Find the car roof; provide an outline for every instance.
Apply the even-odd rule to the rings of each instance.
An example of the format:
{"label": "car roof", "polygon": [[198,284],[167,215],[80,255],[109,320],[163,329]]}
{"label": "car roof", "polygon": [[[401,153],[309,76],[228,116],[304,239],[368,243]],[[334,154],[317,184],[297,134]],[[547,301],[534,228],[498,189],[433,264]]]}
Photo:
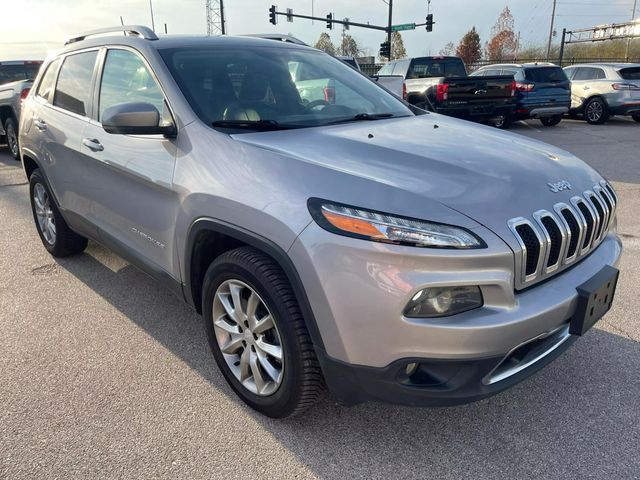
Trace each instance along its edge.
{"label": "car roof", "polygon": [[[216,36],[194,35],[157,35],[146,27],[136,26],[123,26],[89,32],[72,37],[57,54],[63,54],[87,48],[112,45],[125,45],[144,50],[151,49],[155,50],[171,48],[216,46],[235,47],[249,47],[293,48],[315,50],[310,47],[296,43],[281,41],[274,41],[273,39],[255,36],[236,36],[224,35]],[[135,32],[132,34],[123,34],[123,32]],[[137,31],[132,29],[139,29],[141,33]]]}
{"label": "car roof", "polygon": [[633,67],[640,67],[640,63],[608,63],[604,62],[602,63],[590,63],[576,64],[570,65],[563,68],[576,67],[607,67],[611,68],[618,69]]}
{"label": "car roof", "polygon": [[548,62],[529,62],[521,64],[513,63],[507,63],[486,65],[479,68],[483,69],[494,68],[498,67],[502,68],[506,67],[511,68],[532,68],[556,66],[558,65]]}

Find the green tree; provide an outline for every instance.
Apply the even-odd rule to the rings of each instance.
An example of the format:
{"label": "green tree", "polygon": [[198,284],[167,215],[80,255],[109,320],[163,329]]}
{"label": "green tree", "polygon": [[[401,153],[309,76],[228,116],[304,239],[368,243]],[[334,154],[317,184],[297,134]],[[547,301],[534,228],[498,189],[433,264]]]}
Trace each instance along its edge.
{"label": "green tree", "polygon": [[403,41],[402,37],[400,32],[392,32],[392,46],[391,51],[392,59],[397,59],[406,58],[407,54]]}
{"label": "green tree", "polygon": [[491,61],[501,61],[505,59],[511,59],[515,56],[517,45],[517,38],[514,29],[515,21],[508,7],[505,7],[501,13],[491,31],[491,38],[487,43],[485,47],[485,53],[487,58]]}
{"label": "green tree", "polygon": [[462,59],[466,65],[473,64],[479,61],[482,57],[481,41],[474,25],[462,38],[456,50],[456,55]]}
{"label": "green tree", "polygon": [[323,32],[314,46],[314,48],[321,50],[329,54],[334,55],[336,54],[336,49],[334,45],[331,40],[330,36],[325,32]]}

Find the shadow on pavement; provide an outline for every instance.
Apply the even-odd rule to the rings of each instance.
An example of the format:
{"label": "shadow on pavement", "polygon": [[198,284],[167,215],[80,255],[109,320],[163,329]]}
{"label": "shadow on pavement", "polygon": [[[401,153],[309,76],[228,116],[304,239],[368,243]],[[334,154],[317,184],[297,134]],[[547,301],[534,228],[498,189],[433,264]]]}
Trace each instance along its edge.
{"label": "shadow on pavement", "polygon": [[[640,442],[640,380],[640,347],[636,342],[598,330],[593,330],[554,363],[532,378],[504,393],[481,402],[460,407],[433,409],[413,409],[371,403],[350,408],[340,407],[327,395],[304,417],[282,421],[271,420],[247,409],[248,413],[321,478],[521,478],[525,477],[558,478],[565,475],[571,478],[596,477],[631,478],[640,472],[638,449]],[[95,258],[110,255],[101,247],[91,243],[89,254],[58,260],[59,264],[88,286],[184,362],[216,388],[234,397],[216,368],[206,340],[201,318],[189,307],[131,265],[113,271]]]}

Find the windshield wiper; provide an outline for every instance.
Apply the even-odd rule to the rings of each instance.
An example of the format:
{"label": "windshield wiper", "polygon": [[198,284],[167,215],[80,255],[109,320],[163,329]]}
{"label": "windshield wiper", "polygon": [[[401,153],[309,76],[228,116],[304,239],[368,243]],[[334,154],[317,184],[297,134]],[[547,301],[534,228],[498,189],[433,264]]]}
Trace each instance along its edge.
{"label": "windshield wiper", "polygon": [[280,130],[289,129],[300,128],[299,126],[295,125],[282,124],[274,120],[267,120],[216,120],[210,123],[214,127],[238,129],[248,129],[260,131]]}
{"label": "windshield wiper", "polygon": [[398,116],[392,113],[360,113],[353,116],[348,117],[328,122],[323,125],[330,125],[350,122],[362,120],[367,120],[369,121],[405,116],[403,115]]}

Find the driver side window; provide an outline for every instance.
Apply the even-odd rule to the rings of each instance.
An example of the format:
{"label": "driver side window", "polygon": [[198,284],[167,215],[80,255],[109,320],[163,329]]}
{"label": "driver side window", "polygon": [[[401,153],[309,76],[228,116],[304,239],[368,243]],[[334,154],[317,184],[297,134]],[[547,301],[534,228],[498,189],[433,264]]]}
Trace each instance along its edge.
{"label": "driver side window", "polygon": [[120,104],[141,102],[150,104],[157,108],[161,116],[161,123],[170,122],[170,117],[165,105],[164,97],[155,80],[140,57],[132,52],[125,50],[114,49],[108,51],[103,70],[101,83],[99,103],[99,120],[101,120],[104,112],[107,108]]}

